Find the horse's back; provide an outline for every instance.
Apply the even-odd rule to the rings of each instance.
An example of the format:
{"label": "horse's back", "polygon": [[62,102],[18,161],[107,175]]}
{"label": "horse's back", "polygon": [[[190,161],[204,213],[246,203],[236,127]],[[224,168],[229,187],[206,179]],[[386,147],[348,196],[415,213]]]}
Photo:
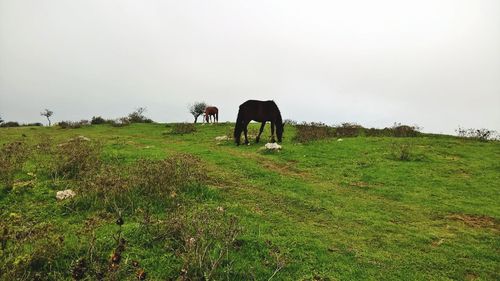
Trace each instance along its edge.
{"label": "horse's back", "polygon": [[239,108],[239,113],[246,119],[250,119],[258,122],[262,122],[274,120],[278,116],[280,116],[280,112],[277,106],[274,101],[270,100],[266,101],[252,100],[248,100],[241,104]]}
{"label": "horse's back", "polygon": [[276,103],[272,100],[263,101],[257,100],[247,100],[247,101],[243,103],[239,106],[240,110],[242,108],[257,108],[261,107],[266,108],[277,108],[277,107]]}

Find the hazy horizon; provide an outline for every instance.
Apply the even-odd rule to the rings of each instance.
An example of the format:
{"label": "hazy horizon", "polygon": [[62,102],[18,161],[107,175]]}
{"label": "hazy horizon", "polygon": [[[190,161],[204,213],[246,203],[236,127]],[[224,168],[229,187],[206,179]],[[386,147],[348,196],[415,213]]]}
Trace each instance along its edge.
{"label": "hazy horizon", "polygon": [[146,115],[159,122],[193,122],[187,108],[190,103],[201,100],[220,108],[220,121],[235,121],[238,105],[249,99],[275,100],[282,112],[283,118],[301,121],[319,121],[329,124],[355,122],[368,127],[385,127],[397,122],[420,125],[425,132],[452,133],[458,127],[500,129],[500,0],[389,1],[152,1],[110,0],[67,1],[61,0],[0,0],[0,116],[6,121],[47,122],[39,113],[46,107],[54,111],[53,121],[89,119],[93,116],[112,118],[122,117],[139,107],[147,107]]}

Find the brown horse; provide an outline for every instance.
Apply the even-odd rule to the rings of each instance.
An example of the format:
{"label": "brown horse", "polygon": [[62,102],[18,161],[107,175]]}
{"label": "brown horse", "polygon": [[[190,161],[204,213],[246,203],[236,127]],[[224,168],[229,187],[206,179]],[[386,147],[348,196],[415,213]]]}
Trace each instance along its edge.
{"label": "brown horse", "polygon": [[212,119],[211,120],[212,115],[214,117],[214,121],[212,122],[217,122],[218,124],[218,108],[214,106],[210,106],[205,108],[204,117],[205,121],[209,124]]}

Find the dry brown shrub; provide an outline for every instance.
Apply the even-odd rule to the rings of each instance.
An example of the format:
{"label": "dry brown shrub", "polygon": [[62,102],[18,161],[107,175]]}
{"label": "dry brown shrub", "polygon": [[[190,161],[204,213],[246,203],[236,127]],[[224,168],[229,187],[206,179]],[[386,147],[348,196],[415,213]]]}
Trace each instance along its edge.
{"label": "dry brown shrub", "polygon": [[81,178],[86,173],[99,168],[101,162],[100,158],[102,147],[99,143],[90,140],[84,137],[80,136],[58,145],[54,149],[54,153],[51,159],[51,172],[54,177],[71,178]]}

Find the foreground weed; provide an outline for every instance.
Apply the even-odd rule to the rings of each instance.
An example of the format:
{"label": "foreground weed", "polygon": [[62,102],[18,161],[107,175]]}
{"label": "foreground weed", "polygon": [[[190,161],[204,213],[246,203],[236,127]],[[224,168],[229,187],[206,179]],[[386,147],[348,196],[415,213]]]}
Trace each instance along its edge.
{"label": "foreground weed", "polygon": [[7,189],[8,190],[12,190],[14,183],[15,175],[21,171],[30,153],[30,149],[26,143],[22,141],[15,141],[3,145],[0,150],[0,179]]}

